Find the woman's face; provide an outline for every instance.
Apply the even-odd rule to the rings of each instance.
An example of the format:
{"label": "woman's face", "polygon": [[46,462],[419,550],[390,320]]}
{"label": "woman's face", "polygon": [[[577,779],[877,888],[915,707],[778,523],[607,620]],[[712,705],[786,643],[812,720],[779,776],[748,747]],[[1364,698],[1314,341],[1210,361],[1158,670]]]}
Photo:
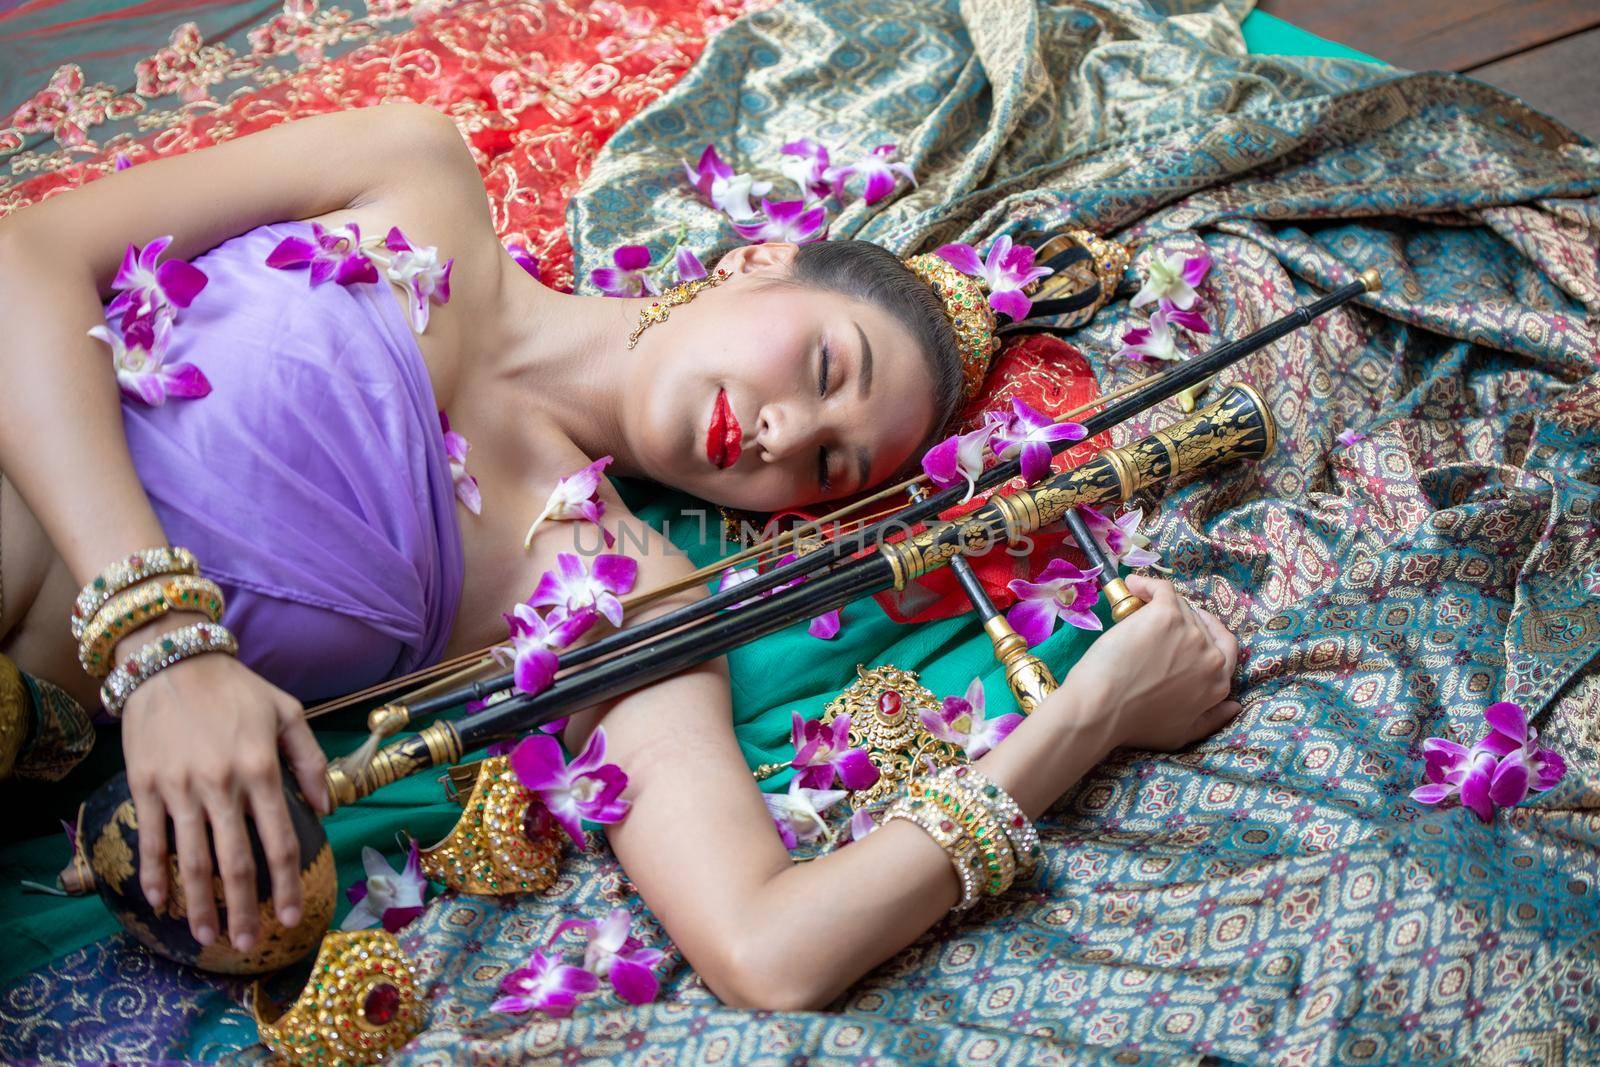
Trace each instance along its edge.
{"label": "woman's face", "polygon": [[625,430],[646,476],[715,503],[768,512],[851,495],[882,481],[901,467],[934,426],[931,374],[910,333],[886,311],[835,293],[786,286],[760,287],[760,279],[785,276],[796,246],[780,243],[744,247],[728,254],[717,264],[733,276],[700,294],[640,335],[638,377],[627,392]]}

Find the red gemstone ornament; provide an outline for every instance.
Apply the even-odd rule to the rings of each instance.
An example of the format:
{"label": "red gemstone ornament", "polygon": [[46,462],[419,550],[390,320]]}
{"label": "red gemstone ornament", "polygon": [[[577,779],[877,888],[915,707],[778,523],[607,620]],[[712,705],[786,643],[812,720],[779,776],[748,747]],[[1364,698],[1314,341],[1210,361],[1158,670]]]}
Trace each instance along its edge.
{"label": "red gemstone ornament", "polygon": [[892,691],[886,691],[879,696],[878,703],[880,711],[883,715],[891,717],[899,713],[902,705],[902,699],[899,693]]}
{"label": "red gemstone ornament", "polygon": [[366,1021],[376,1026],[383,1026],[393,1021],[398,1012],[400,1004],[400,993],[398,987],[388,982],[383,982],[376,985],[367,993],[362,1005],[362,1014]]}

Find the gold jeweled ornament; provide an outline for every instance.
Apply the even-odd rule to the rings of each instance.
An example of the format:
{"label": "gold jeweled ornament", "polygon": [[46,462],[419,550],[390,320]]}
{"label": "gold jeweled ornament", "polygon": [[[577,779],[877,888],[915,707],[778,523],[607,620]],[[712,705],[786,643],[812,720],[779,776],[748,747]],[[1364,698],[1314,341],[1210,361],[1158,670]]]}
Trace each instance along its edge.
{"label": "gold jeweled ornament", "polygon": [[990,305],[981,280],[963,273],[935,254],[918,254],[902,261],[933,289],[943,302],[945,311],[955,331],[960,349],[963,374],[963,402],[970,401],[980,391],[992,358],[1001,345],[995,334],[997,317]]}
{"label": "gold jeweled ornament", "polygon": [[405,1045],[423,1027],[426,1017],[413,966],[400,949],[396,936],[382,929],[329,932],[323,939],[309,977],[295,1004],[281,1014],[259,983],[252,987],[251,1004],[262,1043],[282,1060],[294,1065],[361,1065],[377,1063]]}
{"label": "gold jeweled ornament", "polygon": [[829,725],[838,714],[850,714],[849,745],[863,748],[880,773],[878,781],[866,789],[850,792],[851,803],[858,808],[890,799],[913,777],[931,773],[925,761],[931,759],[936,768],[966,763],[968,758],[959,746],[934,737],[921,723],[920,712],[940,709],[942,702],[919,682],[916,673],[888,665],[869,669],[857,664],[858,679],[826,706],[820,721]]}
{"label": "gold jeweled ornament", "polygon": [[657,323],[666,320],[672,307],[689,302],[702,290],[719,284],[730,276],[729,270],[719,268],[716,272],[706,278],[679,284],[667,290],[640,313],[637,325],[629,334],[627,348],[633,349],[643,331]]}
{"label": "gold jeweled ornament", "polygon": [[423,873],[455,890],[474,895],[495,895],[542,891],[557,879],[562,850],[561,832],[536,796],[520,783],[506,756],[497,756],[482,760],[460,819],[443,842],[420,852]]}

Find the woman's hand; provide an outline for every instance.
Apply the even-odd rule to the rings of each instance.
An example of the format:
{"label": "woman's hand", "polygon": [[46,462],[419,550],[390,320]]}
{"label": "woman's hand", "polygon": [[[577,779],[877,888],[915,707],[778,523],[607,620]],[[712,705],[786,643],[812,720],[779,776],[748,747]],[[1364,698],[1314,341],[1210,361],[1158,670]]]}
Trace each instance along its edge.
{"label": "woman's hand", "polygon": [[1182,748],[1216,731],[1241,711],[1241,705],[1228,697],[1239,652],[1237,641],[1215,616],[1183,599],[1170,583],[1130,574],[1125,581],[1146,605],[1102,635],[1072,669],[1058,693],[1074,691],[1073,712],[1103,718],[1113,745],[1168,751]]}
{"label": "woman's hand", "polygon": [[[255,864],[244,817],[252,817],[269,865],[277,917],[286,928],[297,924],[302,914],[298,842],[291,823],[280,779],[279,748],[287,754],[303,792],[321,813],[328,810],[324,780],[325,759],[296,700],[229,655],[208,652],[180,662],[156,674],[133,693],[124,709],[122,735],[128,778],[138,820],[142,887],[152,906],[159,909],[169,893],[167,819],[171,817],[190,930],[201,945],[211,944],[219,929],[214,899],[212,843],[223,883],[232,947],[247,951],[259,936]],[[157,628],[153,624],[130,635],[129,645],[148,641]],[[190,621],[179,615],[161,619],[169,624]]]}

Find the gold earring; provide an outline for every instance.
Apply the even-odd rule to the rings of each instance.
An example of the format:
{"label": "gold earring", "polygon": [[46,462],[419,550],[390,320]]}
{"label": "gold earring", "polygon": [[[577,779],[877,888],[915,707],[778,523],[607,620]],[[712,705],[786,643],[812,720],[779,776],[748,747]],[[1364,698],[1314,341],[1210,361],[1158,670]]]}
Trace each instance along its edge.
{"label": "gold earring", "polygon": [[638,323],[629,336],[627,348],[633,349],[643,331],[650,326],[667,318],[671,307],[689,302],[703,289],[717,285],[731,275],[729,271],[719,268],[714,274],[706,278],[680,284],[669,289],[640,313]]}

